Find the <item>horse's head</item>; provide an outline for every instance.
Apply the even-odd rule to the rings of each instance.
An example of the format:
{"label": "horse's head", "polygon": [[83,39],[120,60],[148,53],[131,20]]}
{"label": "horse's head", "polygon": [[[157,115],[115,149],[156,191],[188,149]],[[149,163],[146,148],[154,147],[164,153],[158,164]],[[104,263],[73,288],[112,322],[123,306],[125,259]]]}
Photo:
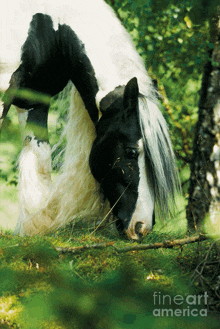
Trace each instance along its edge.
{"label": "horse's head", "polygon": [[117,220],[116,224],[120,233],[126,233],[129,238],[136,240],[141,238],[151,231],[154,220],[154,192],[150,183],[150,179],[147,175],[146,169],[145,156],[139,120],[138,101],[139,93],[137,79],[133,78],[125,87],[119,87],[113,92],[107,95],[100,103],[100,108],[103,114],[96,127],[97,135],[92,148],[90,156],[90,166],[92,174],[100,184],[101,191],[110,203],[113,213]]}

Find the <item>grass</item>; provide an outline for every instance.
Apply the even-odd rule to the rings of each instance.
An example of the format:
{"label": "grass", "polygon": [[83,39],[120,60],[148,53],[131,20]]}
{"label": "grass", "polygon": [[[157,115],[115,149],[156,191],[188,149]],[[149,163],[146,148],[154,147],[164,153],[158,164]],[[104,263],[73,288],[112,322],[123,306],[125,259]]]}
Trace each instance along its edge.
{"label": "grass", "polygon": [[[196,282],[193,286],[189,286],[190,278],[197,265],[203,258],[210,245],[210,242],[185,246],[181,248],[153,250],[117,254],[112,247],[101,250],[89,250],[77,255],[67,254],[59,254],[53,246],[77,246],[105,242],[114,240],[117,247],[125,246],[132,243],[115,237],[114,232],[104,231],[97,232],[93,235],[83,234],[83,227],[76,227],[75,232],[70,225],[64,229],[43,237],[20,237],[14,236],[9,232],[2,233],[0,241],[0,275],[1,279],[0,292],[3,296],[0,300],[0,317],[8,322],[8,329],[13,323],[20,328],[91,328],[85,325],[92,319],[95,324],[94,328],[102,328],[103,323],[100,319],[96,319],[97,312],[108,312],[109,324],[105,324],[105,328],[124,328],[124,323],[134,320],[125,319],[127,315],[135,317],[134,324],[130,323],[130,328],[154,328],[153,322],[157,320],[152,314],[154,308],[160,308],[158,299],[154,305],[153,295],[155,291],[160,296],[168,295],[172,298],[177,295],[186,296],[202,293],[202,289]],[[177,318],[167,317],[161,320],[164,328],[182,328],[183,323],[193,328],[206,322],[208,328],[216,328],[216,319],[210,314],[206,318],[198,317],[178,318],[179,322],[175,322]],[[144,243],[151,243],[175,238],[167,233],[154,232],[144,239]],[[144,315],[148,313],[150,317],[149,326],[145,327]],[[172,303],[172,304],[165,306],[174,309],[178,306]],[[84,323],[82,327],[77,323],[83,319]]]}
{"label": "grass", "polygon": [[[70,225],[51,234],[43,237],[19,237],[12,234],[19,212],[17,192],[17,181],[16,160],[21,148],[18,124],[13,113],[10,118],[11,122],[2,133],[1,141],[0,194],[0,226],[2,230],[0,237],[0,328],[40,328],[52,328],[56,329],[69,328],[85,329],[92,328],[120,329],[125,328],[198,328],[217,328],[218,322],[217,317],[210,313],[205,317],[181,316],[159,317],[153,316],[154,309],[162,309],[158,298],[154,304],[154,292],[161,296],[168,295],[172,298],[177,295],[185,297],[189,295],[204,294],[203,286],[197,281],[190,285],[190,280],[197,266],[203,259],[210,247],[210,241],[178,248],[141,251],[134,251],[124,254],[117,254],[112,247],[100,250],[91,250],[75,255],[58,253],[53,246],[63,246],[67,247],[115,241],[115,247],[123,247],[133,243],[119,238],[116,232],[108,227],[91,234],[89,228],[84,224],[77,223],[74,227]],[[151,243],[183,237],[186,231],[185,206],[185,199],[181,197],[178,200],[178,210],[175,220],[164,223],[157,222],[154,231],[144,239],[143,243]],[[56,115],[52,113],[50,126],[53,143],[56,143]],[[174,310],[179,306],[172,302],[162,306]],[[213,260],[218,256],[213,250]],[[203,305],[194,305],[199,309]],[[190,306],[185,303],[185,307]]]}

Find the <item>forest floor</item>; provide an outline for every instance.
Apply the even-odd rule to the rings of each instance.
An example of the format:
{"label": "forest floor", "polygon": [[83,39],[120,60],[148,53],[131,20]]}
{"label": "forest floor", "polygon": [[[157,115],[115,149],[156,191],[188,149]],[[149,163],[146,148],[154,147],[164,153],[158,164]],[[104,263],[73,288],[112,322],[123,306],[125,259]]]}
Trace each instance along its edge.
{"label": "forest floor", "polygon": [[[85,224],[77,223],[58,230],[46,236],[22,237],[13,235],[19,211],[17,191],[17,175],[16,160],[21,148],[17,123],[9,125],[2,136],[0,158],[0,297],[0,328],[22,328],[87,329],[160,328],[219,328],[220,314],[220,271],[219,238],[212,239],[176,247],[145,250],[135,250],[119,253],[116,248],[132,247],[140,245],[136,242],[127,241],[120,238],[115,229],[109,226],[95,232]],[[170,241],[188,237],[186,226],[184,198],[179,197],[176,217],[171,221],[156,224],[153,232],[143,239],[142,245]],[[97,248],[85,249],[89,245]]]}
{"label": "forest floor", "polygon": [[[15,225],[18,209],[16,193],[16,186],[3,184],[2,191],[7,190],[4,194],[5,198],[1,199],[1,212],[6,216],[1,218],[0,251],[0,328],[52,328],[56,329],[69,328],[110,328],[114,329],[127,328],[178,328],[219,328],[220,314],[220,299],[218,299],[220,288],[219,271],[220,273],[219,240],[211,240],[170,248],[166,248],[119,253],[116,248],[141,246],[139,243],[122,240],[114,229],[109,227],[92,233],[93,229],[79,223],[66,227],[46,236],[24,237],[14,236],[12,230]],[[170,241],[187,237],[184,216],[179,213],[179,221],[169,222],[164,226],[158,223],[153,232],[143,239],[142,245]],[[84,246],[94,246],[98,249],[85,249]]]}

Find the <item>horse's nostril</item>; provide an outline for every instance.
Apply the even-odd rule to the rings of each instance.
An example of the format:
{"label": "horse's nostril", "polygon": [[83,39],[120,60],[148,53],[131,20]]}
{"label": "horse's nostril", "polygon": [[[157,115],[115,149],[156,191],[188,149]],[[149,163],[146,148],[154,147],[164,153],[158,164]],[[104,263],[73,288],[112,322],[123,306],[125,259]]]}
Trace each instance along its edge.
{"label": "horse's nostril", "polygon": [[148,230],[147,225],[143,222],[139,221],[139,222],[132,223],[125,232],[127,235],[129,239],[141,242],[144,237],[149,233],[150,233],[151,230]]}
{"label": "horse's nostril", "polygon": [[135,225],[135,232],[136,234],[141,236],[142,235],[141,230],[143,223],[141,222],[137,222]]}

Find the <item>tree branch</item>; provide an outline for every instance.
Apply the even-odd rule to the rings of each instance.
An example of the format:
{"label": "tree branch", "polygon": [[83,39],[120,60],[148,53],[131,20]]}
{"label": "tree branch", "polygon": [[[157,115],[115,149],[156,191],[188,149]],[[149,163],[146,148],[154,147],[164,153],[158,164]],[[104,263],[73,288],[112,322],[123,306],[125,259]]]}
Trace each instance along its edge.
{"label": "tree branch", "polygon": [[68,253],[77,254],[83,251],[91,249],[103,249],[113,245],[115,242],[116,241],[111,241],[111,242],[95,244],[93,245],[86,245],[75,247],[55,247],[55,249],[59,252],[63,254]]}
{"label": "tree branch", "polygon": [[118,253],[122,253],[132,251],[136,251],[152,249],[167,248],[172,248],[176,246],[180,246],[191,243],[207,240],[209,239],[209,237],[201,234],[196,236],[182,239],[179,239],[171,241],[166,241],[162,243],[145,244],[132,246],[121,248],[114,247],[114,248]]}
{"label": "tree branch", "polygon": [[102,243],[91,245],[87,245],[75,247],[55,247],[55,249],[59,252],[63,254],[68,253],[77,254],[87,250],[98,249],[104,249],[112,246],[117,253],[122,253],[132,251],[136,251],[152,249],[167,248],[172,248],[177,246],[181,246],[187,244],[207,240],[211,237],[201,234],[199,235],[182,239],[178,239],[170,241],[166,241],[157,243],[149,244],[144,244],[128,246],[123,248],[118,248],[114,246],[115,242],[115,241],[108,242],[106,243]]}

